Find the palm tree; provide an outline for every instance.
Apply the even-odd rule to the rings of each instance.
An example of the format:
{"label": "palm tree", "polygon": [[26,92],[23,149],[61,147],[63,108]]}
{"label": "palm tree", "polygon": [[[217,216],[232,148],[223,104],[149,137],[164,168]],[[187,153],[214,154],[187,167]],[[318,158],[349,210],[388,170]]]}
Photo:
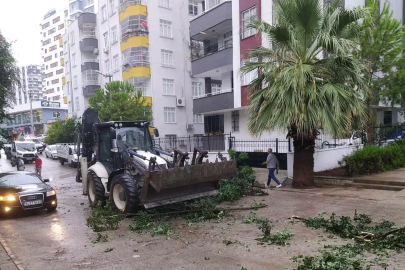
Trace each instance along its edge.
{"label": "palm tree", "polygon": [[250,57],[257,57],[259,62],[245,64],[241,69],[242,75],[256,70],[259,76],[249,84],[250,93],[250,113],[248,126],[251,133],[256,135],[269,130],[288,128],[288,135],[293,139],[294,153],[294,165],[293,186],[300,188],[314,186],[314,156],[315,142],[320,128],[330,134],[337,136],[350,130],[353,118],[364,116],[365,112],[359,89],[363,82],[361,75],[362,65],[352,57],[352,52],[358,48],[357,37],[360,31],[355,22],[365,16],[365,10],[358,8],[351,10],[346,10],[340,7],[340,1],[336,1],[323,5],[320,0],[275,0],[274,6],[276,23],[271,25],[263,21],[254,21],[250,26],[267,36],[271,48],[262,46],[249,52]]}

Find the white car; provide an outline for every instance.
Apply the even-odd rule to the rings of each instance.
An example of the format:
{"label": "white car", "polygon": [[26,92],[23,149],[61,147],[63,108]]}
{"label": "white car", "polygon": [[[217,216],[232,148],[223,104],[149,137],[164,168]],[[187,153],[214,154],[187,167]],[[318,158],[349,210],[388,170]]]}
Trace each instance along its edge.
{"label": "white car", "polygon": [[58,159],[57,158],[57,150],[56,145],[50,145],[45,148],[45,154],[46,158]]}

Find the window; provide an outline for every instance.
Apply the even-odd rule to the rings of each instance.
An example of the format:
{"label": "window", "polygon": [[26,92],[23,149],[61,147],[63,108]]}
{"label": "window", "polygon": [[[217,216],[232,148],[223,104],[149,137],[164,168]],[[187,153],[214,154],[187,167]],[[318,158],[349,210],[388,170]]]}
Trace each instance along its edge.
{"label": "window", "polygon": [[103,22],[107,20],[107,9],[105,4],[101,9],[102,16],[102,20]]}
{"label": "window", "polygon": [[49,30],[48,31],[48,35],[53,34],[53,33],[57,31],[55,30],[57,29],[53,28]]}
{"label": "window", "polygon": [[119,41],[118,40],[117,26],[113,26],[115,27],[112,27],[111,31],[111,35],[112,43],[113,44]]}
{"label": "window", "polygon": [[49,39],[43,42],[43,46],[47,45],[51,43],[51,39]]}
{"label": "window", "polygon": [[212,116],[205,116],[204,119],[204,127],[205,133],[216,133],[214,134],[222,133],[223,135],[224,131],[224,115],[214,115]]}
{"label": "window", "polygon": [[87,4],[85,5],[89,5],[94,4],[94,0],[87,0]]}
{"label": "window", "polygon": [[44,29],[50,26],[50,22],[48,22],[42,25],[42,29]]}
{"label": "window", "polygon": [[78,88],[78,80],[77,75],[73,77],[73,88],[76,89]]}
{"label": "window", "polygon": [[385,125],[390,124],[392,124],[392,111],[384,111],[384,117],[383,122]]}
{"label": "window", "polygon": [[199,97],[203,95],[202,90],[202,84],[198,82],[192,82],[192,94],[193,98]]}
{"label": "window", "polygon": [[75,42],[74,36],[74,32],[71,32],[70,35],[70,40],[72,46]]}
{"label": "window", "polygon": [[203,121],[204,119],[202,114],[194,114],[193,117],[193,123],[202,123],[205,121]]}
{"label": "window", "polygon": [[239,111],[232,111],[231,114],[232,130],[233,132],[238,131],[239,131]]}
{"label": "window", "polygon": [[54,24],[60,21],[60,16],[58,17],[53,19],[53,24]]}
{"label": "window", "polygon": [[52,80],[52,84],[56,84],[59,83],[59,79],[54,79],[56,80]]}
{"label": "window", "polygon": [[60,112],[53,112],[52,115],[53,113],[53,118],[60,118]]}
{"label": "window", "polygon": [[163,79],[163,94],[166,95],[175,95],[174,82],[174,80],[172,79]]}
{"label": "window", "polygon": [[55,58],[57,58],[58,57],[58,53],[55,53]]}
{"label": "window", "polygon": [[176,112],[174,107],[164,107],[164,123],[176,123]]}
{"label": "window", "polygon": [[60,56],[63,56],[63,51],[60,51],[59,55],[60,53]]}
{"label": "window", "polygon": [[48,78],[53,76],[53,72],[48,72],[50,73],[45,74],[45,78]]}
{"label": "window", "polygon": [[214,94],[219,94],[221,91],[221,84],[211,84],[211,93]]}
{"label": "window", "polygon": [[54,41],[58,40],[61,36],[61,34],[59,34],[54,37]]}
{"label": "window", "polygon": [[160,36],[163,37],[172,38],[172,23],[169,21],[164,20],[160,20]]}
{"label": "window", "polygon": [[109,73],[110,69],[110,62],[108,59],[104,61],[104,71],[105,73]]}
{"label": "window", "polygon": [[224,48],[228,48],[232,47],[233,43],[232,38],[233,38],[232,31],[230,31],[228,32],[223,35],[224,39]]}
{"label": "window", "polygon": [[166,8],[170,8],[170,0],[159,0],[159,6],[162,7]]}
{"label": "window", "polygon": [[73,53],[72,56],[71,63],[72,61],[72,66],[75,67],[76,65],[76,53]]}
{"label": "window", "polygon": [[174,67],[173,53],[172,51],[162,50],[161,51],[161,58],[162,66],[167,67]]}
{"label": "window", "polygon": [[247,38],[256,34],[257,33],[256,29],[254,29],[247,26],[252,22],[252,21],[257,19],[257,7],[255,6],[251,8],[242,12],[242,39]]}
{"label": "window", "polygon": [[46,37],[46,32],[43,32],[43,37]]}
{"label": "window", "polygon": [[47,53],[47,49],[45,49],[45,53]]}
{"label": "window", "polygon": [[57,76],[58,75],[63,73],[63,68],[58,70],[56,72]]}
{"label": "window", "polygon": [[[257,78],[258,74],[257,71],[252,71],[246,74],[242,77],[242,85],[246,85],[250,84],[253,80]],[[244,59],[243,65],[248,62],[258,62],[258,58],[254,57],[256,58],[252,58],[245,60]]]}
{"label": "window", "polygon": [[63,23],[58,26],[58,30],[63,29],[64,28],[64,24]]}
{"label": "window", "polygon": [[49,49],[49,52],[53,51],[57,49],[57,45],[53,45],[55,46],[51,46]]}
{"label": "window", "polygon": [[103,35],[104,44],[104,48],[108,47],[108,32],[105,32]]}
{"label": "window", "polygon": [[51,64],[50,67],[51,68],[57,67],[58,66],[58,62],[55,62]]}
{"label": "window", "polygon": [[119,69],[119,57],[120,56],[117,55],[113,56],[113,67],[114,71],[118,71]]}
{"label": "window", "polygon": [[75,99],[76,111],[79,111],[80,109],[79,97],[75,97]]}
{"label": "window", "polygon": [[115,0],[109,0],[110,4],[110,16],[114,15],[115,13]]}
{"label": "window", "polygon": [[189,14],[194,16],[197,15],[198,15],[198,3],[196,1],[190,0],[189,1],[189,6],[188,4],[189,10]]}
{"label": "window", "polygon": [[52,55],[51,55],[49,56],[48,56],[44,58],[44,62],[46,62],[52,60]]}

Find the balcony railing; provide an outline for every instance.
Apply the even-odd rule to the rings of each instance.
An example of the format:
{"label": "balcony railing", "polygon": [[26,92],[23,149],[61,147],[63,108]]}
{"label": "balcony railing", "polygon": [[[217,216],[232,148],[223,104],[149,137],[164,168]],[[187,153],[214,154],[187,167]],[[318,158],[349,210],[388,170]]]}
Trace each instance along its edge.
{"label": "balcony railing", "polygon": [[212,49],[204,52],[203,48],[198,50],[198,48],[194,50],[192,48],[191,59],[192,61],[208,56],[216,53],[226,49],[234,47],[231,40],[230,42],[221,46],[216,49]]}
{"label": "balcony railing", "polygon": [[84,71],[82,75],[83,75],[83,87],[85,87],[91,85],[100,85],[99,80],[99,75],[98,71],[92,70],[88,70]]}
{"label": "balcony railing", "polygon": [[201,13],[197,15],[190,19],[190,22],[202,16],[208,12],[214,9],[227,2],[232,2],[232,0],[222,0],[221,3],[218,4],[211,7],[208,7],[208,9]]}
{"label": "balcony railing", "polygon": [[197,99],[213,96],[222,94],[227,93],[233,92],[233,88],[229,89],[222,89],[219,91],[214,92],[200,95],[198,96],[194,96],[193,99]]}
{"label": "balcony railing", "polygon": [[82,59],[82,65],[85,63],[90,62],[99,63],[99,60],[96,58],[85,58],[87,59]]}
{"label": "balcony railing", "polygon": [[119,12],[121,12],[125,10],[128,6],[135,5],[144,5],[143,1],[137,0],[120,0],[119,3]]}

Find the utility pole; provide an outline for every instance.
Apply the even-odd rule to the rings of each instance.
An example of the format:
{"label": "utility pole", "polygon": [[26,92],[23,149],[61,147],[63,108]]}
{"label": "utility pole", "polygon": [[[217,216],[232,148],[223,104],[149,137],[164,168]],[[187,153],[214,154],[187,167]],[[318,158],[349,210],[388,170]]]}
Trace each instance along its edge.
{"label": "utility pole", "polygon": [[[104,77],[108,77],[109,79],[109,83],[113,82],[112,81],[112,79],[113,75],[111,74],[104,74],[99,71],[95,71]],[[106,94],[105,90],[105,86],[103,89],[104,95]]]}
{"label": "utility pole", "polygon": [[34,126],[33,115],[32,102],[32,98],[33,96],[32,91],[29,91],[30,105],[30,117],[31,127],[31,131],[32,135],[36,135],[34,133]]}

